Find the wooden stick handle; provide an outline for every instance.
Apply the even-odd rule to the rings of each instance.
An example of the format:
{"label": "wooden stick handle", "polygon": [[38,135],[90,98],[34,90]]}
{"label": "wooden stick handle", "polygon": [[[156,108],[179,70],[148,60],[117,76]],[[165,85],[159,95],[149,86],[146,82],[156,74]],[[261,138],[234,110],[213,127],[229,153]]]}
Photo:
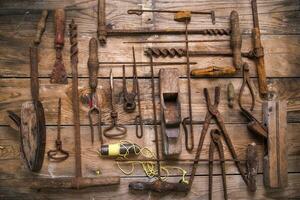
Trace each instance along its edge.
{"label": "wooden stick handle", "polygon": [[260,36],[260,32],[259,28],[253,28],[252,31],[253,44],[254,48],[254,52],[257,58],[256,60],[256,64],[258,77],[259,90],[261,97],[266,97],[268,92],[267,83],[266,73],[265,69],[264,56],[264,52],[261,41]]}
{"label": "wooden stick handle", "polygon": [[56,9],[55,12],[55,46],[58,47],[58,48],[63,46],[64,44],[64,40],[65,22],[65,13],[64,9]]}
{"label": "wooden stick handle", "polygon": [[92,90],[96,90],[98,82],[97,78],[98,74],[99,65],[98,54],[98,46],[97,41],[95,38],[91,38],[89,44],[89,56],[87,66],[88,64],[89,80],[89,85]]}
{"label": "wooden stick handle", "polygon": [[38,50],[36,46],[32,46],[31,48],[30,46],[30,65],[31,89],[31,93],[33,101],[38,101],[39,99],[39,88],[38,71]]}
{"label": "wooden stick handle", "polygon": [[37,28],[36,36],[34,40],[34,44],[37,45],[41,42],[41,38],[43,33],[44,33],[46,25],[46,21],[48,16],[48,10],[43,10],[41,17],[38,23]]}
{"label": "wooden stick handle", "polygon": [[239,20],[239,16],[237,11],[232,11],[230,16],[231,30],[231,38],[230,43],[231,41],[231,47],[233,54],[233,62],[234,66],[238,71],[242,66],[243,64],[241,52],[242,43],[242,39],[240,31]]}
{"label": "wooden stick handle", "polygon": [[236,71],[237,70],[233,67],[231,66],[225,67],[211,66],[206,68],[200,69],[193,69],[190,74],[194,77],[210,77],[227,76],[234,75]]}

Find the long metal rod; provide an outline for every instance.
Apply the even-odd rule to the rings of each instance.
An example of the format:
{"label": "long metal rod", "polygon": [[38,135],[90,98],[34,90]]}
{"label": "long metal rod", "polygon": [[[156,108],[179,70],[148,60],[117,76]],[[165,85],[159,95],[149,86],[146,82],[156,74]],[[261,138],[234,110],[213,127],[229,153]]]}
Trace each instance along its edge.
{"label": "long metal rod", "polygon": [[150,56],[150,63],[151,73],[151,77],[152,101],[153,113],[154,125],[155,139],[155,143],[157,159],[157,170],[159,180],[161,178],[160,165],[160,156],[159,152],[158,135],[157,118],[156,109],[155,92],[154,72],[153,59],[153,58],[154,57]]}
{"label": "long metal rod", "polygon": [[[126,12],[129,14],[135,14],[139,15],[145,12],[149,12],[154,13],[152,12],[163,13],[177,13],[182,11],[176,10],[160,10],[152,9],[154,10],[138,9],[130,9]],[[214,11],[190,11],[191,14],[207,14],[212,15],[210,14]]]}
{"label": "long metal rod", "polygon": [[77,31],[77,26],[74,21],[73,19],[70,25],[70,33],[71,53],[71,57],[72,79],[72,103],[73,119],[74,123],[75,143],[75,169],[76,175],[75,173],[76,178],[78,178],[82,177],[81,160],[81,149],[80,128],[80,121],[79,106],[79,102],[78,81],[78,70],[77,68],[78,62]]}
{"label": "long metal rod", "polygon": [[[181,29],[161,29],[149,30],[129,29],[114,29],[112,30],[107,30],[107,36],[130,36],[149,35],[184,35],[186,31]],[[190,29],[189,31],[188,29],[188,34],[210,35],[212,36],[221,35],[230,35],[230,30],[228,29]]]}
{"label": "long metal rod", "polygon": [[[133,76],[135,77],[136,83],[136,88],[138,104],[138,111],[139,115],[137,119],[138,119],[138,122],[136,121],[137,124],[139,121],[140,128],[140,132],[141,132],[139,136],[142,137],[143,137],[144,132],[143,127],[143,119],[141,109],[141,105],[140,90],[138,78],[137,73],[136,62],[135,51],[134,47],[132,47],[133,57],[133,69],[134,73]],[[137,132],[135,133],[138,133],[138,129],[136,130]],[[137,135],[138,137],[138,134]]]}
{"label": "long metal rod", "polygon": [[[145,41],[126,41],[122,43],[136,44],[153,43],[186,43],[186,40],[172,40],[168,41],[160,40],[152,40],[148,41],[144,40]],[[218,39],[214,40],[191,40],[187,41],[190,43],[203,42],[229,42],[229,40],[227,39]]]}
{"label": "long metal rod", "polygon": [[[153,62],[152,64],[155,66],[162,65],[186,65],[186,62]],[[129,64],[127,65],[132,65],[135,63],[131,62],[125,62],[119,61],[121,62],[99,62],[99,65],[105,64],[114,65],[124,65]],[[136,66],[150,66],[150,63],[148,62],[136,62]],[[198,63],[196,62],[191,62],[190,65],[194,65]]]}
{"label": "long metal rod", "polygon": [[[187,67],[187,71],[188,87],[188,97],[189,115],[189,120],[192,121],[193,121],[192,111],[192,107],[191,90],[191,81],[190,68],[189,51],[188,34],[188,20],[186,19],[185,23],[185,27],[186,33],[185,31],[186,49],[186,57]],[[194,148],[194,136],[193,125],[194,124],[190,123],[190,140],[191,145],[189,148],[188,143],[187,141],[186,143],[187,145],[186,148],[189,152],[190,151]]]}
{"label": "long metal rod", "polygon": [[[141,162],[145,162],[143,161],[151,162],[151,161],[155,162],[159,161],[172,162],[194,162],[197,160],[193,159],[186,159],[180,158],[182,159],[125,159],[127,160],[121,159],[116,159],[116,161],[121,162],[136,162],[134,161]],[[236,161],[242,162],[246,162],[246,160],[227,159],[215,159],[212,161],[217,162],[238,162]],[[198,162],[210,162],[210,160],[208,159],[199,159]]]}

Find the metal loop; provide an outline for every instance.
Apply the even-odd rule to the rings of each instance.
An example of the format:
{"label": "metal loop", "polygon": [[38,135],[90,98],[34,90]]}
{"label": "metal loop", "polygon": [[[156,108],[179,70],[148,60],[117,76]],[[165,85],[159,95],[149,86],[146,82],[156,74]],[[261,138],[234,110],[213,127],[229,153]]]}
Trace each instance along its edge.
{"label": "metal loop", "polygon": [[47,153],[48,159],[52,160],[53,161],[60,162],[65,160],[69,157],[69,153],[66,151],[62,149],[61,150],[61,145],[59,148],[58,146],[56,150],[49,150]]}
{"label": "metal loop", "polygon": [[[122,137],[126,135],[127,131],[126,127],[125,127],[122,125],[120,125],[116,123],[112,123],[109,127],[105,128],[103,132],[103,135],[108,138],[118,138]],[[111,134],[113,133],[108,134],[108,132],[110,132],[114,129],[115,129],[119,132],[117,133]]]}
{"label": "metal loop", "polygon": [[[185,136],[185,147],[187,151],[189,151],[193,150],[194,146],[194,143],[193,136],[191,133],[191,146],[189,146],[188,137],[188,132],[189,134],[187,127],[188,120],[191,120],[189,119],[191,118],[187,117],[183,119],[182,122],[184,132]],[[192,123],[191,121],[190,123]]]}
{"label": "metal loop", "polygon": [[138,114],[135,119],[136,134],[136,137],[140,139],[141,138],[143,137],[143,126],[140,126],[140,133],[139,135],[138,127],[141,122],[142,124],[141,120],[142,120],[140,116]]}

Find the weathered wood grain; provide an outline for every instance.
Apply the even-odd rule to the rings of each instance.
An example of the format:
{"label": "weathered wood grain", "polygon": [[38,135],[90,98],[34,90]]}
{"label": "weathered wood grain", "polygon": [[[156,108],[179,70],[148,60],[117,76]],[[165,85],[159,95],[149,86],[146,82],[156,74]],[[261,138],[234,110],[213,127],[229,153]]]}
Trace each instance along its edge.
{"label": "weathered wood grain", "polygon": [[[240,79],[193,79],[191,83],[192,87],[192,95],[193,115],[195,120],[199,121],[203,121],[207,110],[203,92],[204,87],[212,88],[216,86],[221,86],[221,101],[219,107],[226,123],[244,123],[247,121],[240,113],[237,101],[237,95],[242,82]],[[47,124],[56,124],[57,120],[57,108],[56,103],[58,98],[62,97],[62,124],[73,124],[72,120],[71,97],[71,82],[67,85],[60,85],[50,84],[48,79],[40,79],[40,100],[42,101],[45,111]],[[6,111],[11,110],[18,113],[23,102],[30,100],[30,92],[29,79],[0,79],[0,125],[7,125],[7,116]],[[275,99],[282,99],[291,100],[288,105],[288,109],[290,108],[295,110],[298,104],[295,100],[299,99],[300,89],[299,87],[300,79],[272,79],[270,82],[270,89]],[[147,79],[140,79],[142,113],[145,123],[152,123],[153,119],[151,93],[151,80]],[[103,122],[106,124],[110,123],[110,108],[109,103],[110,99],[109,84],[109,79],[99,79],[98,92],[101,108],[103,112]],[[133,124],[137,112],[129,114],[123,111],[122,96],[122,79],[114,79],[115,88],[114,92],[115,98],[116,108],[119,113],[119,122],[125,124]],[[182,118],[188,115],[187,82],[186,79],[180,79],[180,95]],[[234,84],[236,97],[233,109],[228,108],[226,99],[227,91],[226,86],[230,81]],[[257,96],[255,109],[252,114],[261,120],[261,101],[258,96],[257,83],[253,84],[253,86]],[[88,125],[88,116],[87,118],[88,109],[87,105],[81,103],[80,108],[81,125]],[[88,92],[88,78],[79,79],[79,88],[81,94]],[[243,100],[245,105],[249,106],[251,102],[251,98],[248,90],[245,90]],[[299,121],[292,113],[290,118],[288,114],[288,122],[290,119],[295,122]],[[156,102],[159,102],[158,86],[156,81]],[[132,82],[128,82],[128,87],[131,87]],[[159,109],[157,113],[159,120]]]}
{"label": "weathered wood grain", "polygon": [[[23,27],[30,26],[27,21],[30,21],[31,15],[36,15],[39,10],[46,9],[52,10],[58,8],[65,8],[68,12],[68,19],[74,18],[84,24],[86,33],[94,33],[96,29],[96,15],[97,7],[96,1],[89,0],[63,1],[54,0],[29,2],[25,2],[20,0],[15,0],[12,2],[1,2],[1,8],[0,12],[3,13],[3,21],[11,20],[13,22],[18,21],[22,21]],[[213,27],[223,28],[228,26],[228,19],[230,12],[234,9],[238,10],[241,16],[241,29],[248,29],[247,34],[252,26],[251,6],[249,0],[230,0],[226,1],[222,0],[209,1],[203,0],[191,0],[188,4],[183,0],[177,0],[173,1],[167,0],[157,0],[153,2],[153,7],[157,9],[173,9],[206,10],[216,10],[216,26],[213,26],[210,19],[206,16],[196,16],[192,19],[194,28]],[[272,34],[299,34],[299,2],[294,0],[266,0],[262,1],[258,1],[258,6],[260,21],[260,25],[263,33]],[[142,4],[142,0],[129,0],[123,1],[115,0],[111,0],[107,2],[106,10],[107,14],[107,22],[112,24],[116,28],[136,28],[140,27],[141,17],[133,15],[127,15],[127,9],[134,8],[138,8],[138,4]],[[173,16],[169,14],[154,14],[154,20],[148,23],[155,23],[155,27],[174,27],[174,25],[181,27],[176,23],[172,22]],[[34,16],[33,19],[36,25],[38,16]],[[23,19],[26,12],[29,12],[27,19]],[[15,18],[9,18],[14,14]]]}
{"label": "weathered wood grain", "polygon": [[[262,40],[265,50],[265,54],[266,72],[268,77],[300,77],[300,73],[298,68],[300,57],[296,50],[300,48],[300,37],[296,35],[294,36],[266,36],[262,35]],[[0,30],[0,43],[2,47],[0,50],[0,68],[1,70],[0,75],[3,77],[29,77],[29,44],[34,38],[35,34],[34,30],[27,30],[32,32],[29,38],[21,37],[10,37],[6,35]],[[132,44],[123,44],[124,41],[134,41],[137,39],[131,38],[110,38],[106,48],[98,48],[99,62],[104,61],[110,62],[115,61],[132,61],[132,56],[130,52]],[[42,77],[49,77],[53,67],[55,58],[55,51],[53,47],[54,43],[54,37],[50,30],[46,30],[45,36],[43,36],[41,45],[39,52],[39,75]],[[78,25],[79,33],[78,37],[79,55],[78,73],[80,77],[88,77],[87,65],[88,55],[88,43],[90,38],[96,35],[90,35],[86,36],[80,34],[80,30],[85,28]],[[232,66],[232,59],[221,57],[193,57],[190,61],[199,63],[191,66],[191,69],[198,68],[202,68],[213,65],[226,66]],[[225,50],[229,48],[229,42],[221,42],[217,43],[208,42],[204,43],[190,43],[190,50]],[[153,45],[147,44],[135,44],[136,50],[136,57],[137,61],[142,61],[147,62],[150,60],[144,55],[143,50],[148,47],[176,47],[183,48],[183,44],[157,44]],[[66,37],[63,55],[64,64],[70,77],[71,75],[69,47],[69,39]],[[101,77],[108,77],[111,65],[101,65],[98,76]],[[150,77],[150,67],[138,67],[138,76],[143,77]],[[250,36],[243,36],[243,51],[248,51],[252,48]],[[244,60],[249,62],[250,68],[250,73],[252,77],[256,77],[256,68],[253,61],[244,58]],[[179,75],[183,78],[186,74],[186,65],[163,67],[177,67],[179,70]],[[114,64],[114,73],[115,77],[122,77],[122,67]],[[181,37],[169,36],[163,36],[156,38],[159,40],[171,40],[182,39]],[[159,58],[154,61],[185,61],[185,58],[177,58],[173,59],[167,58]],[[197,39],[202,38],[201,36],[191,36],[190,39]],[[162,66],[158,66],[154,68],[157,73]],[[241,73],[237,73],[234,77],[242,77]],[[131,71],[127,70],[127,76],[131,76]],[[116,44],[119,48],[114,48]],[[48,22],[49,26],[53,23]]]}
{"label": "weathered wood grain", "polygon": [[[31,174],[20,160],[18,145],[18,133],[7,127],[0,127],[1,134],[0,141],[0,146],[7,148],[13,147],[15,151],[9,151],[5,149],[1,151],[0,164],[0,178],[23,177],[30,177]],[[98,168],[104,175],[120,175],[127,178],[118,168],[116,164],[113,160],[105,158],[100,159],[97,152],[99,148],[98,135],[96,135],[96,143],[91,146],[90,135],[90,129],[86,126],[81,126],[82,140],[83,175],[87,176],[95,176],[95,172]],[[61,132],[62,136],[63,148],[70,152],[70,158],[62,163],[48,162],[46,154],[44,164],[40,176],[74,176],[74,149],[73,126],[63,126]],[[247,144],[256,141],[259,158],[259,172],[262,173],[262,167],[263,151],[264,147],[261,139],[248,132],[246,126],[233,124],[227,126],[228,131],[235,147],[239,158],[245,160]],[[300,140],[297,134],[300,130],[300,125],[292,123],[287,125],[288,149],[288,172],[299,172],[300,167],[299,163]],[[145,126],[145,136],[141,139],[137,139],[134,134],[134,126],[127,126],[129,134],[124,139],[132,141],[141,146],[149,147],[154,152],[154,131],[152,126]],[[46,153],[49,149],[53,149],[56,137],[57,128],[51,126],[47,128],[47,136]],[[208,149],[210,141],[209,135],[207,135],[204,142],[204,146],[200,158],[208,159]],[[204,175],[208,173],[207,163],[201,162],[197,170],[197,175]],[[180,166],[189,172],[191,165],[189,162],[169,162],[168,165]],[[226,172],[229,174],[239,174],[233,162],[226,163]],[[182,147],[182,152],[179,158],[185,158],[193,159],[195,154],[196,149],[191,153],[186,152],[183,142]],[[132,175],[139,176],[144,176],[142,169],[137,164],[136,169]],[[231,159],[231,157],[227,147],[224,142],[225,158]],[[220,169],[217,163],[214,169],[214,173],[220,174]],[[105,143],[111,143],[118,142],[118,140],[109,140],[105,137]],[[195,126],[195,133],[199,133],[202,126]],[[195,143],[197,146],[199,138],[199,134],[195,134]],[[130,170],[130,165],[123,164],[125,170]],[[171,174],[177,174],[177,171],[172,171]],[[209,128],[216,128],[214,124]],[[159,140],[161,145],[161,138]]]}
{"label": "weathered wood grain", "polygon": [[[208,176],[196,176],[193,186],[190,192],[186,195],[178,193],[171,193],[161,194],[149,192],[150,193],[134,193],[129,191],[128,184],[133,181],[148,181],[144,178],[121,178],[121,185],[115,186],[109,186],[97,188],[91,188],[77,191],[71,190],[46,190],[38,191],[29,189],[26,183],[26,179],[8,179],[4,182],[0,181],[0,197],[5,197],[5,199],[56,199],[60,200],[69,199],[116,199],[114,198],[123,199],[208,199]],[[300,190],[299,181],[300,179],[299,174],[289,174],[289,186],[284,190],[268,190],[264,189],[262,178],[262,175],[258,175],[258,182],[257,180],[258,190],[254,193],[249,193],[241,177],[237,175],[227,175],[227,187],[229,199],[253,199],[257,200],[264,199],[299,199],[299,188]],[[213,199],[223,199],[223,188],[220,175],[213,178],[214,183],[213,192]],[[175,182],[179,180],[177,177],[170,180]],[[20,187],[12,187],[17,184]]]}
{"label": "weathered wood grain", "polygon": [[[112,160],[99,159],[97,154],[98,142],[91,146],[87,116],[88,106],[80,105],[81,112],[84,176],[95,176],[95,170],[100,169],[103,175],[122,175],[121,185],[80,191],[35,191],[28,189],[23,178],[50,176],[74,176],[74,155],[71,101],[71,85],[49,85],[49,77],[53,66],[55,53],[54,47],[53,14],[52,10],[65,7],[67,16],[67,25],[73,17],[78,25],[80,90],[85,92],[88,87],[87,76],[88,42],[91,37],[96,36],[97,0],[66,0],[28,1],[15,0],[11,1],[0,1],[0,149],[0,199],[110,199],[114,198],[129,199],[207,199],[208,193],[207,163],[200,163],[192,191],[186,196],[178,194],[133,194],[128,192],[128,182],[147,179],[139,166],[132,176],[123,175]],[[226,171],[228,175],[228,191],[230,199],[294,199],[299,198],[300,141],[298,135],[300,130],[299,61],[300,36],[299,1],[291,0],[258,0],[259,17],[265,54],[266,70],[273,99],[288,100],[288,156],[289,186],[284,190],[265,190],[262,181],[262,174],[259,175],[257,193],[249,194],[233,163],[226,163]],[[46,151],[53,147],[56,134],[57,113],[56,102],[59,96],[63,99],[62,133],[63,145],[71,154],[70,158],[62,163],[51,163],[46,160],[41,174],[30,174],[20,158],[18,134],[6,126],[6,110],[20,111],[21,103],[30,99],[29,78],[29,56],[28,47],[35,35],[35,30],[41,11],[46,8],[51,10],[40,48],[40,62],[39,67],[41,88],[40,95],[46,111],[47,129],[47,144]],[[227,28],[229,24],[228,18],[231,10],[235,9],[239,12],[243,38],[243,51],[248,51],[251,47],[250,31],[253,25],[249,0],[216,0],[212,1],[202,0],[173,0],[125,0],[127,1],[113,0],[107,1],[107,21],[115,28],[164,28],[169,27],[184,28],[183,24],[174,23],[170,14],[159,14],[138,16],[125,14],[128,8],[139,8],[140,3],[158,9],[170,9],[215,10],[217,23],[214,27],[207,16],[193,16],[190,28]],[[247,143],[254,141],[258,144],[259,158],[259,172],[262,173],[263,143],[246,129],[246,119],[240,115],[236,99],[232,110],[227,107],[225,84],[232,81],[237,95],[242,81],[240,72],[232,78],[220,79],[192,79],[192,97],[194,119],[203,121],[206,111],[206,107],[202,88],[223,85],[219,109],[226,121],[226,125],[240,158],[244,159]],[[115,93],[120,122],[127,125],[129,130],[127,139],[154,149],[151,102],[150,73],[150,67],[138,67],[141,88],[143,116],[146,122],[144,139],[135,139],[133,121],[135,114],[125,115],[122,109],[121,86],[121,79],[115,79],[116,89]],[[99,61],[132,61],[131,44],[123,44],[123,42],[147,39],[162,40],[183,39],[182,36],[154,36],[150,37],[123,37],[109,38],[106,48],[99,48]],[[100,67],[98,93],[103,107],[105,124],[109,124],[108,85],[108,76],[111,65]],[[186,81],[185,77],[186,65],[177,66],[181,77],[180,85],[182,108],[182,116],[186,117],[188,113]],[[212,65],[232,65],[231,58],[202,57],[190,59],[199,63],[192,68]],[[230,46],[227,41],[219,43],[190,43],[190,50],[203,50],[226,49]],[[144,49],[151,46],[184,47],[180,44],[158,45],[140,44],[135,46],[137,61],[149,61],[143,54]],[[221,177],[215,177],[213,199],[223,199]],[[63,58],[70,77],[69,40],[66,36]],[[257,97],[254,115],[261,121],[261,100]],[[210,137],[206,137],[201,157],[207,158],[208,145]],[[249,60],[251,77],[256,77],[256,71],[253,62]],[[112,68],[116,77],[121,77],[122,73],[121,66]],[[184,147],[180,158],[193,158],[194,154],[187,153]],[[197,144],[201,125],[195,125],[195,143]],[[189,171],[191,163],[174,163]],[[190,39],[206,39],[219,37],[190,36]],[[244,100],[247,107],[251,101],[247,90]],[[170,173],[175,176],[172,180],[177,182],[181,177],[174,171]],[[217,164],[213,173],[220,175],[220,169]],[[155,61],[169,61],[172,59],[155,59]],[[156,77],[161,66],[154,69]],[[257,82],[254,81],[255,91],[257,95]],[[127,69],[127,76],[131,76],[131,70]],[[225,156],[230,157],[226,147]],[[185,61],[184,57],[175,61]],[[164,66],[167,68],[175,66]]]}

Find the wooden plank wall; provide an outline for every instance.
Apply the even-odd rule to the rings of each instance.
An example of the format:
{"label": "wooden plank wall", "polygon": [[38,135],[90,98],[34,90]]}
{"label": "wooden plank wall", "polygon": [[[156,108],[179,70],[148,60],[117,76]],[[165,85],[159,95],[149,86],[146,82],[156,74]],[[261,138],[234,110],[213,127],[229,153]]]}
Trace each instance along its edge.
{"label": "wooden plank wall", "polygon": [[[69,85],[54,85],[49,83],[49,78],[54,62],[55,51],[53,47],[53,8],[63,8],[67,10],[67,25],[73,18],[78,25],[80,91],[85,92],[88,87],[87,59],[89,38],[96,36],[97,13],[97,0],[41,0],[29,1],[17,0],[5,1],[1,0],[0,6],[0,147],[0,199],[112,199],[116,198],[127,199],[208,199],[208,163],[199,164],[193,188],[187,196],[173,193],[164,195],[151,193],[129,193],[127,184],[134,180],[148,180],[139,166],[132,175],[123,175],[113,160],[100,159],[96,152],[99,147],[99,142],[91,146],[87,115],[88,107],[81,104],[81,120],[83,171],[83,176],[96,176],[95,170],[100,169],[103,175],[121,175],[121,185],[78,191],[36,191],[28,188],[23,178],[46,176],[51,177],[74,176],[74,145],[71,100],[71,72],[69,54],[69,39],[65,38],[63,57],[69,77]],[[234,165],[227,162],[228,192],[230,199],[293,199],[300,198],[300,122],[299,114],[300,100],[300,53],[300,0],[258,0],[258,6],[263,45],[265,49],[265,60],[269,86],[273,99],[288,99],[288,158],[289,186],[283,190],[269,190],[263,187],[262,175],[263,142],[247,131],[245,118],[240,114],[236,97],[233,110],[227,107],[225,85],[232,81],[237,95],[242,82],[241,73],[229,78],[219,79],[208,79],[200,78],[192,80],[193,113],[195,120],[204,120],[206,109],[203,88],[208,87],[211,92],[216,85],[222,86],[220,109],[233,142],[240,158],[244,160],[247,143],[257,142],[259,153],[259,162],[258,188],[254,195],[248,192],[242,179]],[[56,135],[57,109],[58,98],[62,97],[62,133],[63,147],[71,153],[70,158],[62,163],[51,163],[46,158],[40,174],[33,174],[28,171],[20,158],[18,134],[8,127],[6,111],[11,110],[19,113],[21,104],[25,101],[30,100],[29,55],[28,47],[34,37],[37,22],[43,9],[51,9],[40,48],[39,74],[40,78],[40,97],[45,109],[47,126],[47,138],[46,151],[53,148]],[[243,36],[243,51],[251,49],[251,40],[252,16],[250,0],[125,0],[109,0],[107,4],[107,20],[114,28],[162,28],[173,27],[184,28],[184,25],[172,21],[173,17],[167,14],[148,14],[142,17],[126,15],[127,9],[143,6],[159,9],[215,10],[217,23],[214,27],[206,16],[193,17],[190,28],[228,28],[230,10],[237,10],[240,15],[240,20]],[[135,137],[133,125],[135,114],[125,114],[122,108],[122,100],[120,96],[122,88],[121,67],[112,67],[115,78],[115,94],[120,123],[125,124],[128,129],[127,139],[154,150],[154,136],[151,105],[150,67],[138,67],[138,74],[140,81],[143,116],[146,124],[144,137],[140,140]],[[142,37],[121,37],[109,38],[107,46],[99,49],[99,61],[132,61],[131,46],[122,42],[146,39],[183,39],[183,36],[144,36]],[[101,101],[105,124],[109,124],[109,84],[108,75],[111,66],[101,66],[99,72],[98,94]],[[180,75],[180,86],[183,118],[188,115],[186,69],[184,65],[178,67]],[[202,57],[190,59],[198,64],[191,67],[205,67],[209,65],[231,65],[231,59],[227,58]],[[251,75],[256,95],[256,103],[254,114],[258,119],[262,119],[261,100],[258,96],[256,73],[254,62],[249,61]],[[226,42],[218,43],[192,43],[190,49],[199,50],[228,49],[230,43]],[[219,166],[215,165],[214,189],[213,194],[214,199],[222,199],[223,195]],[[136,47],[137,61],[148,61],[143,54],[144,48],[159,45],[139,44]],[[205,141],[202,158],[208,158],[209,136]],[[197,144],[202,125],[195,125],[195,144]],[[189,163],[172,163],[189,171],[191,167]],[[184,150],[180,156],[182,158],[193,158],[195,151],[190,154]],[[247,89],[244,98],[245,104],[250,105],[249,91]],[[191,39],[225,38],[221,37],[191,36]],[[179,43],[158,46],[174,47],[182,47]],[[178,181],[180,177],[174,172],[171,181]],[[161,67],[155,67],[155,77]],[[224,156],[230,158],[227,147]],[[171,59],[157,59],[157,61],[168,61]],[[127,70],[127,76],[131,76],[131,70]],[[185,58],[176,60],[183,62]],[[105,142],[117,142],[111,140]]]}

